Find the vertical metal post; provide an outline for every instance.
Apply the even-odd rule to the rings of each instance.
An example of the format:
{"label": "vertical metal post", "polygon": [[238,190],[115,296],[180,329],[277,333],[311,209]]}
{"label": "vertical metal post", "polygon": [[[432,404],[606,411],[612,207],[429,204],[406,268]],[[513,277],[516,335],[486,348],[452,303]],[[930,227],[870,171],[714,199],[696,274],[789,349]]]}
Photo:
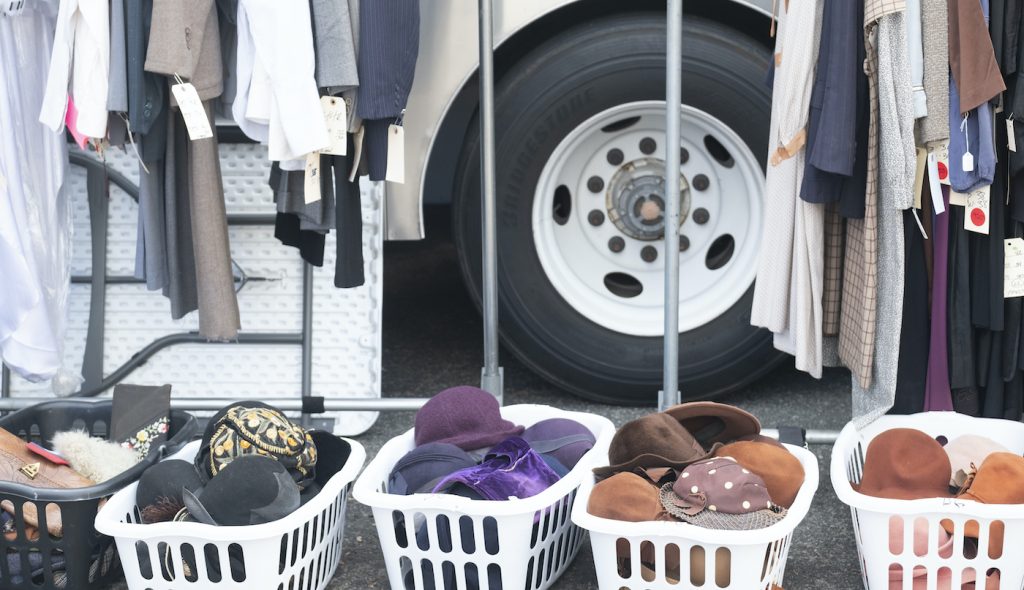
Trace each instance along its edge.
{"label": "vertical metal post", "polygon": [[10,397],[11,383],[11,373],[9,369],[6,365],[0,365],[0,382],[0,397],[5,398]]}
{"label": "vertical metal post", "polygon": [[[312,395],[312,367],[313,293],[313,270],[311,264],[303,262],[302,300],[302,323],[301,346],[301,395],[304,400]],[[303,413],[301,418],[304,425],[308,424],[311,417],[308,413]]]}
{"label": "vertical metal post", "polygon": [[480,67],[479,71],[480,101],[482,205],[482,298],[484,333],[484,366],[482,370],[481,388],[495,395],[500,403],[503,396],[503,374],[499,362],[497,267],[495,173],[494,86],[493,57],[493,0],[479,0],[479,39]]}
{"label": "vertical metal post", "polygon": [[679,274],[680,165],[679,160],[681,145],[680,127],[681,123],[682,33],[682,0],[667,0],[666,98],[665,185],[665,244],[664,343],[663,387],[659,395],[659,409],[663,410],[680,402],[678,379],[678,358],[679,340],[678,336]]}

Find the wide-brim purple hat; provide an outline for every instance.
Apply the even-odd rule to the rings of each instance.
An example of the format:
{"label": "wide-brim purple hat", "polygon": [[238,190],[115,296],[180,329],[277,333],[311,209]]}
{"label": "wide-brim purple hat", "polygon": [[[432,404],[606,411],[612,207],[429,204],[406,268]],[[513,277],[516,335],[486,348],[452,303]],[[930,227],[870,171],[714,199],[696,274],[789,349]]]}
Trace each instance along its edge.
{"label": "wide-brim purple hat", "polygon": [[570,470],[577,464],[582,456],[594,446],[596,439],[594,435],[587,427],[576,421],[564,418],[551,418],[536,423],[525,429],[521,437],[527,441],[534,450],[544,456],[550,456],[556,459],[561,464]]}
{"label": "wide-brim purple hat", "polygon": [[499,404],[494,396],[478,388],[470,386],[459,386],[442,391],[431,398],[418,412],[415,419],[414,438],[417,446],[433,442],[449,443],[468,451],[494,446],[511,436],[521,435],[524,429],[501,417]]}

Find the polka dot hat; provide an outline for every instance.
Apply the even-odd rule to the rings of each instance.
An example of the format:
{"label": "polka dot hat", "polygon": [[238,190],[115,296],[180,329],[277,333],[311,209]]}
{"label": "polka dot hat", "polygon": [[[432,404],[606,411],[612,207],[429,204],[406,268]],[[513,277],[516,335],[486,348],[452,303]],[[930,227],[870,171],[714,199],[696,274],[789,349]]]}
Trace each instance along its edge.
{"label": "polka dot hat", "polygon": [[705,528],[731,530],[748,530],[768,527],[783,519],[787,511],[771,501],[766,485],[762,478],[746,469],[730,457],[717,457],[692,464],[683,471],[674,483],[666,484],[661,488],[660,499],[667,512],[684,521]]}

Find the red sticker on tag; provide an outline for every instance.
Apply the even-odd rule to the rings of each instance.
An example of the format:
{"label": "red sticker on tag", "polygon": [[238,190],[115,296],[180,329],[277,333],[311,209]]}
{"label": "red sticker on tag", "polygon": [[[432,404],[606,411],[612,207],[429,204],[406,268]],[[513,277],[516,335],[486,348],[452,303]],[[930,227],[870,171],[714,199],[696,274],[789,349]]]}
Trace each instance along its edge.
{"label": "red sticker on tag", "polygon": [[984,225],[986,218],[986,214],[981,208],[975,208],[971,210],[970,216],[972,223],[977,226],[981,226]]}
{"label": "red sticker on tag", "polygon": [[940,161],[937,164],[939,179],[942,180],[948,180],[948,168],[945,163]]}

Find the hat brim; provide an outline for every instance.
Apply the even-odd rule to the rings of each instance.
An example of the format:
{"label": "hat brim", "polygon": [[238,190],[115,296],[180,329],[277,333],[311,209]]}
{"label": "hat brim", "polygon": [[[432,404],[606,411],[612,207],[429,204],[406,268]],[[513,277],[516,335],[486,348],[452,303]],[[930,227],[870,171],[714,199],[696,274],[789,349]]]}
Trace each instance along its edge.
{"label": "hat brim", "polygon": [[851,483],[851,487],[857,492],[864,495],[888,499],[903,500],[913,500],[937,498],[945,499],[948,498],[955,498],[954,494],[948,492],[941,492],[931,489],[914,489],[895,487],[874,488],[866,490],[859,484]]}
{"label": "hat brim", "polygon": [[787,515],[787,509],[777,506],[767,508],[744,514],[728,514],[707,509],[701,511],[693,515],[687,514],[674,503],[681,498],[673,491],[673,484],[669,483],[660,488],[659,495],[662,505],[667,512],[685,522],[703,528],[719,530],[751,530],[767,528],[781,521]]}
{"label": "hat brim", "polygon": [[642,454],[626,462],[593,469],[593,473],[600,478],[607,477],[619,472],[627,471],[631,472],[637,468],[672,468],[681,470],[692,464],[712,457],[721,445],[717,444],[703,455],[689,460],[672,459],[654,454]]}
{"label": "hat brim", "polygon": [[690,402],[677,405],[663,412],[680,422],[698,441],[706,447],[712,444],[730,442],[740,437],[758,434],[761,430],[761,424],[755,416],[737,407],[713,402]]}

